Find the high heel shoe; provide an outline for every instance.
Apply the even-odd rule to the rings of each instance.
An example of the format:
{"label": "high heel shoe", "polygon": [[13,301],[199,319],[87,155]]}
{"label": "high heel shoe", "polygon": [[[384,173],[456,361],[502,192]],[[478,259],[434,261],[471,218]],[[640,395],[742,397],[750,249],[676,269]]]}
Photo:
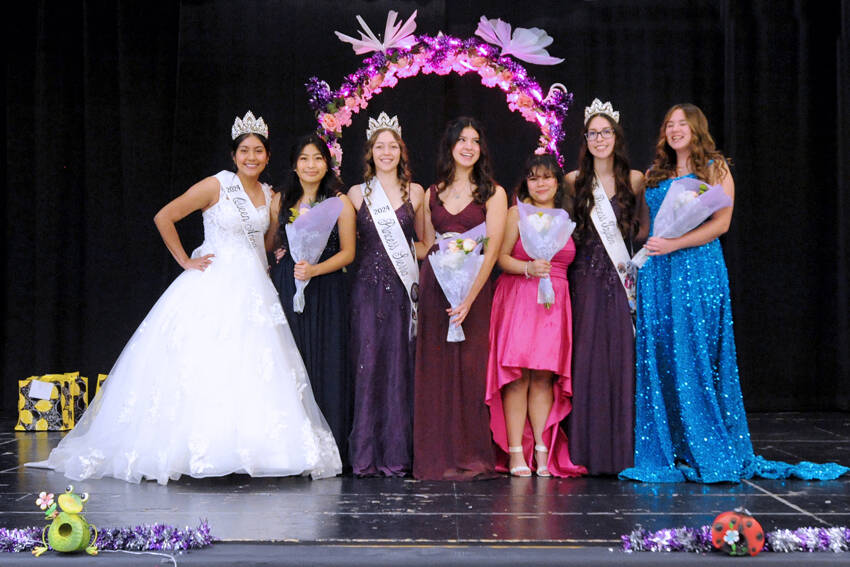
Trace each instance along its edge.
{"label": "high heel shoe", "polygon": [[[535,452],[535,459],[537,466],[536,471],[537,477],[552,477],[547,465],[548,459],[548,449],[545,445],[539,444],[534,446]],[[545,454],[545,458],[542,463],[538,455],[541,453]]]}
{"label": "high heel shoe", "polygon": [[[531,469],[525,464],[509,468],[510,476],[521,477],[526,478],[532,475]],[[509,446],[508,449],[509,453],[515,453],[523,454],[523,446]]]}

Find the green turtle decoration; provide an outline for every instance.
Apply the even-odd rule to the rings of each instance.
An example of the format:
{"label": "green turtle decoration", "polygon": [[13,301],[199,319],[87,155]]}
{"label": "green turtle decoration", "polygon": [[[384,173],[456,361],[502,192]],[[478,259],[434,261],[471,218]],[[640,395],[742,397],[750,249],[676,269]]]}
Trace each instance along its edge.
{"label": "green turtle decoration", "polygon": [[54,502],[54,494],[41,492],[35,504],[45,511],[45,520],[52,520],[51,524],[45,527],[42,534],[43,546],[36,547],[33,551],[34,556],[39,556],[47,550],[48,546],[56,551],[64,553],[84,551],[90,555],[95,555],[99,552],[96,546],[97,536],[97,531],[94,525],[90,525],[82,514],[84,504],[90,496],[85,492],[80,496],[74,492],[74,488],[71,484]]}

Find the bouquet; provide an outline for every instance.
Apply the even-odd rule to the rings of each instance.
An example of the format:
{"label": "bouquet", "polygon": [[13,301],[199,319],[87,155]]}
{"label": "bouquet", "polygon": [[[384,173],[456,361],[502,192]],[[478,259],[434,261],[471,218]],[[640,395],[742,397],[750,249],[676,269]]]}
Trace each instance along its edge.
{"label": "bouquet", "polygon": [[[440,236],[439,249],[428,256],[436,278],[446,298],[453,308],[457,307],[467,295],[484,261],[483,250],[487,243],[485,222],[462,234],[448,233]],[[447,342],[461,342],[466,340],[461,325],[454,325],[450,322],[447,337]]]}
{"label": "bouquet", "polygon": [[[331,232],[343,208],[343,202],[337,197],[332,197],[310,207],[301,207],[293,221],[287,224],[285,228],[289,245],[289,251],[295,263],[305,261],[315,265],[324,250]],[[293,297],[293,308],[295,312],[302,313],[305,306],[304,291],[310,280],[295,280],[296,293]]]}
{"label": "bouquet", "polygon": [[[567,243],[576,226],[564,209],[558,209],[540,208],[517,201],[517,205],[519,216],[519,230],[523,248],[532,258],[550,261]],[[555,301],[555,295],[553,286],[549,277],[539,277],[537,304],[543,304],[548,310]]]}
{"label": "bouquet", "polygon": [[[732,205],[732,201],[720,185],[710,186],[705,182],[695,178],[681,178],[672,182],[658,211],[655,216],[652,236],[666,238],[677,238],[697,227],[716,211]],[[631,264],[638,268],[642,267],[648,258],[648,250],[644,247],[631,259]]]}

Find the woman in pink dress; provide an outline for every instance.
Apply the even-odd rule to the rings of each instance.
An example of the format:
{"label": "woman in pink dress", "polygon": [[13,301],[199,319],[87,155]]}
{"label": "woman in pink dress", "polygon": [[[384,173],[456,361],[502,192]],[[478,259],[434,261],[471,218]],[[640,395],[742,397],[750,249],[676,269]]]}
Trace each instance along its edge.
{"label": "woman in pink dress", "polygon": [[[567,280],[567,268],[576,254],[572,239],[549,261],[531,258],[523,247],[519,232],[519,213],[516,204],[508,212],[505,233],[498,262],[504,273],[499,277],[492,307],[486,400],[490,408],[490,425],[497,448],[497,470],[521,477],[531,476],[533,466],[538,476],[578,476],[586,473],[585,468],[571,463],[566,435],[559,426],[571,409],[571,362],[572,328],[570,298]],[[541,208],[567,208],[564,175],[553,155],[534,155],[526,163],[523,178],[516,192],[516,200]],[[537,302],[539,277],[551,279],[555,293],[555,302],[549,308]]]}

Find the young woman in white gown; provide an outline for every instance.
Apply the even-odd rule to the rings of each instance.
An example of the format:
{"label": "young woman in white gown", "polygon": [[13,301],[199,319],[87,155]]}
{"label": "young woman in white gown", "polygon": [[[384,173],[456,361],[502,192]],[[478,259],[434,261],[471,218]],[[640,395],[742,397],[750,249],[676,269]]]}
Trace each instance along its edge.
{"label": "young woman in white gown", "polygon": [[[133,482],[152,478],[163,484],[184,474],[197,478],[243,472],[253,476],[280,476],[308,474],[317,479],[341,473],[340,457],[332,433],[316,404],[308,378],[274,288],[267,275],[262,233],[268,229],[270,189],[257,179],[268,162],[268,127],[249,112],[243,120],[237,118],[232,130],[235,173],[225,171],[201,181],[160,210],[154,219],[167,247],[184,271],[164,292],[125,347],[103,387],[77,426],[66,436],[41,465],[63,472],[67,477],[78,480],[108,476]],[[204,242],[190,257],[186,254],[173,224],[197,209],[203,210]]]}

